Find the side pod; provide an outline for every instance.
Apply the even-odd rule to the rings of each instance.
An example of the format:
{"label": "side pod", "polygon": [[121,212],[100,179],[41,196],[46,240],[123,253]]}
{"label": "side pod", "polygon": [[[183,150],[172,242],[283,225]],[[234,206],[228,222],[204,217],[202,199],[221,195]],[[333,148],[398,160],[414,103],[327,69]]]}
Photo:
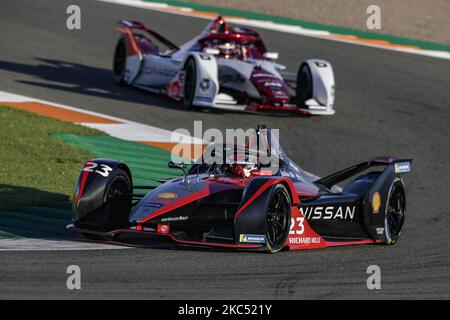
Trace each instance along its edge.
{"label": "side pod", "polygon": [[278,184],[283,184],[289,192],[291,199],[291,204],[293,207],[297,205],[299,201],[297,194],[291,180],[287,178],[273,177],[254,177],[249,183],[245,190],[244,195],[239,208],[234,217],[235,235],[235,239],[239,240],[241,234],[265,235],[267,231],[266,212],[272,190]]}
{"label": "side pod", "polygon": [[395,180],[400,178],[398,175],[411,172],[412,163],[412,159],[400,159],[388,157],[376,158],[345,169],[316,181],[315,183],[330,189],[335,185],[370,168],[381,167],[385,168],[381,171],[374,171],[359,176],[344,187],[342,191],[342,195],[354,195],[360,198],[362,205],[362,223],[367,233],[372,239],[384,242],[384,233],[380,230],[384,230],[387,206],[390,190]]}

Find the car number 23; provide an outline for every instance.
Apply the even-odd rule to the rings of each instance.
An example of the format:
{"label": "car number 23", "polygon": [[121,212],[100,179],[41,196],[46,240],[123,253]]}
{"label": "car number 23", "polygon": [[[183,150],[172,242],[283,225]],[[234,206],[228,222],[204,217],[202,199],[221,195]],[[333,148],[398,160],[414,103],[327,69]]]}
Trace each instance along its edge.
{"label": "car number 23", "polygon": [[87,172],[93,172],[99,174],[104,177],[108,177],[111,171],[113,171],[114,170],[110,167],[104,164],[100,164],[100,165],[94,162],[87,162],[84,167],[82,171]]}

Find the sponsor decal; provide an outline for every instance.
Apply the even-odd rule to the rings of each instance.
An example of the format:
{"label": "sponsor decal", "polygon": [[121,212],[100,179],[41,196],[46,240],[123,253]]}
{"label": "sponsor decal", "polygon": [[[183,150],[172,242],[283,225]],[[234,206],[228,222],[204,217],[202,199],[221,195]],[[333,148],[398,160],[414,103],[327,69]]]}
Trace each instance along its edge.
{"label": "sponsor decal", "polygon": [[384,232],[384,228],[376,228],[376,230],[377,234],[382,235]]}
{"label": "sponsor decal", "polygon": [[395,173],[406,173],[411,172],[411,163],[409,162],[403,162],[401,163],[395,163]]}
{"label": "sponsor decal", "polygon": [[144,73],[147,74],[154,74],[169,77],[173,77],[178,73],[174,70],[169,69],[165,68],[151,67],[146,66],[144,69]]}
{"label": "sponsor decal", "polygon": [[268,81],[270,82],[266,82],[263,84],[267,87],[283,87],[283,85],[278,82],[272,81]]}
{"label": "sponsor decal", "polygon": [[206,60],[207,61],[211,60],[211,57],[207,55],[201,54],[199,55],[202,60]]}
{"label": "sponsor decal", "polygon": [[305,207],[300,207],[300,213],[309,220],[352,220],[354,219],[356,207],[354,206],[347,206],[327,206]]}
{"label": "sponsor decal", "polygon": [[163,234],[167,234],[170,233],[170,226],[165,224],[158,224],[157,229],[157,233]]}
{"label": "sponsor decal", "polygon": [[290,237],[288,242],[290,243],[288,244],[299,244],[303,245],[320,244],[321,242],[321,238],[319,237]]}
{"label": "sponsor decal", "polygon": [[290,176],[289,172],[283,171],[281,171],[281,176],[286,177],[290,177]]}
{"label": "sponsor decal", "polygon": [[157,198],[164,199],[176,199],[178,197],[177,194],[170,192],[163,192],[165,193],[161,193],[157,195]]}
{"label": "sponsor decal", "polygon": [[297,244],[306,245],[315,244],[319,244],[321,243],[321,239],[319,236],[315,237],[313,235],[313,237],[305,235],[305,218],[303,217],[295,217],[291,218],[291,222],[289,234],[295,236],[293,237],[289,237],[288,240],[289,244]]}
{"label": "sponsor decal", "polygon": [[290,172],[286,170],[280,170],[281,174],[281,176],[285,177],[289,177],[292,178],[293,174]]}
{"label": "sponsor decal", "polygon": [[212,98],[211,97],[197,96],[194,98],[199,101],[208,102],[212,102]]}
{"label": "sponsor decal", "polygon": [[201,90],[206,91],[210,88],[210,80],[208,79],[202,79],[202,82],[201,80],[199,87],[200,85]]}
{"label": "sponsor decal", "polygon": [[157,208],[161,208],[164,204],[159,203],[155,202],[147,202],[143,204],[143,207]]}
{"label": "sponsor decal", "polygon": [[375,192],[372,198],[372,213],[376,214],[379,213],[380,208],[381,204],[381,197],[379,192]]}
{"label": "sponsor decal", "polygon": [[239,242],[252,243],[265,243],[266,241],[266,236],[264,235],[245,234],[240,234]]}
{"label": "sponsor decal", "polygon": [[[271,75],[270,73],[254,73],[253,72],[252,77],[258,78],[259,77],[268,77],[268,75],[272,76]],[[264,81],[263,79],[262,81]]]}
{"label": "sponsor decal", "polygon": [[288,177],[292,179],[297,179],[301,180],[303,178],[297,174],[287,170],[280,170],[281,176],[286,177]]}
{"label": "sponsor decal", "polygon": [[166,222],[183,221],[188,220],[188,217],[186,216],[178,216],[176,217],[166,217],[161,219],[161,222]]}
{"label": "sponsor decal", "polygon": [[322,68],[327,67],[327,64],[325,63],[316,61],[315,63],[317,67]]}
{"label": "sponsor decal", "polygon": [[292,249],[307,248],[320,248],[326,246],[323,238],[312,230],[309,225],[308,222],[304,216],[302,216],[298,208],[293,208],[290,227],[289,236],[286,242]]}

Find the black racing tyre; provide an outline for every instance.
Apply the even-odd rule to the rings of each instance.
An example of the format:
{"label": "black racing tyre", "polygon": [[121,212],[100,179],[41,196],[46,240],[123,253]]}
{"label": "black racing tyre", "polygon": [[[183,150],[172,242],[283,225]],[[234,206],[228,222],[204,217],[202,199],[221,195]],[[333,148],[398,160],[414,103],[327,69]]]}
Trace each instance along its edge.
{"label": "black racing tyre", "polygon": [[277,184],[271,194],[266,214],[267,222],[266,246],[265,248],[268,253],[276,253],[283,249],[286,240],[289,234],[291,219],[291,200],[288,192],[286,188],[283,184]]}
{"label": "black racing tyre", "polygon": [[[127,228],[129,223],[128,221],[128,217],[131,211],[131,205],[132,199],[131,195],[132,191],[132,184],[127,172],[121,169],[115,169],[111,174],[106,189],[103,206],[95,213],[98,217],[97,224],[98,222],[98,230],[102,232],[106,232],[122,228]],[[84,234],[85,237],[92,240],[98,240],[107,241],[114,240],[117,236],[105,236],[94,234]]]}
{"label": "black racing tyre", "polygon": [[125,40],[124,38],[120,38],[117,43],[115,50],[113,62],[113,70],[117,84],[125,84],[126,60],[126,47]]}
{"label": "black racing tyre", "polygon": [[405,219],[406,207],[406,196],[404,184],[401,178],[397,177],[394,180],[390,188],[386,207],[385,218],[385,237],[384,244],[389,245],[395,244],[398,240],[401,234]]}
{"label": "black racing tyre", "polygon": [[305,102],[313,97],[313,87],[312,74],[309,66],[304,62],[300,67],[297,75],[296,94],[296,100],[298,108],[307,108]]}
{"label": "black racing tyre", "polygon": [[182,101],[185,108],[191,108],[193,105],[194,98],[195,96],[195,92],[197,85],[196,83],[197,73],[195,60],[193,58],[189,58],[184,68],[185,72],[184,87],[183,97]]}

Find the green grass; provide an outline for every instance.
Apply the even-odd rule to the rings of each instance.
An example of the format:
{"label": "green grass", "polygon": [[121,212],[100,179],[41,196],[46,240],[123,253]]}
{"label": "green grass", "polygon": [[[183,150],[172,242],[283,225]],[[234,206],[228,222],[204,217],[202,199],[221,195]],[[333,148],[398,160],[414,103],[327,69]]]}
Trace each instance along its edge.
{"label": "green grass", "polygon": [[68,200],[72,194],[75,182],[83,163],[87,160],[92,158],[93,154],[87,150],[69,144],[50,135],[61,133],[85,136],[92,136],[101,135],[99,131],[17,110],[0,106],[0,208],[8,208],[26,205],[45,205],[51,202]]}
{"label": "green grass", "polygon": [[[164,150],[136,142],[123,140],[106,135],[104,136],[83,136],[68,134],[57,134],[54,136],[66,142],[90,151],[97,158],[110,158],[120,160],[127,164],[131,171],[134,184],[159,184],[153,179],[170,178],[181,175],[182,171],[168,168],[168,163],[171,158],[171,154]],[[189,163],[189,160],[179,158],[177,161],[182,160]]]}

